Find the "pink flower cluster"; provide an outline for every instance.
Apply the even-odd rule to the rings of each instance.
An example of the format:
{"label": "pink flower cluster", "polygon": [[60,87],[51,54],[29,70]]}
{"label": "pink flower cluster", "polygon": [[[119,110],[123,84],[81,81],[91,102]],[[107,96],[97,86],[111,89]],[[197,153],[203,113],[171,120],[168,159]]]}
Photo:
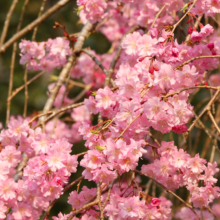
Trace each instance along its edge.
{"label": "pink flower cluster", "polygon": [[41,70],[48,72],[50,72],[55,68],[60,68],[65,64],[67,60],[67,56],[71,55],[72,53],[71,48],[70,50],[69,42],[68,40],[61,37],[57,37],[56,39],[48,39],[48,41],[39,43],[26,40],[22,40],[22,41],[19,45],[20,50],[21,48],[21,55],[20,64],[25,65],[28,70],[34,69],[32,70],[36,71]]}
{"label": "pink flower cluster", "polygon": [[177,149],[173,142],[162,142],[161,147],[157,149],[157,159],[155,159],[153,163],[146,165],[142,165],[142,172],[152,177],[163,184],[169,189],[173,190],[177,189],[182,186],[185,186],[189,190],[191,195],[190,200],[196,208],[202,208],[203,206],[207,207],[215,198],[219,198],[220,194],[220,188],[213,185],[218,181],[214,176],[214,175],[219,172],[216,162],[212,163],[208,163],[205,159],[200,158],[198,154],[194,157],[192,157],[182,149]]}
{"label": "pink flower cluster", "polygon": [[82,137],[79,132],[78,129],[83,123],[86,123],[91,124],[91,116],[88,110],[85,106],[80,106],[80,107],[73,109],[70,113],[71,118],[73,121],[72,125],[70,126],[61,120],[52,120],[47,123],[46,124],[45,129],[46,133],[55,139],[66,138],[70,143],[74,143],[78,142],[82,140]]}
{"label": "pink flower cluster", "polygon": [[[30,219],[34,220],[39,218],[43,210],[46,210],[49,205],[49,202],[60,197],[62,193],[63,188],[68,182],[71,173],[76,172],[76,168],[78,164],[77,157],[78,156],[70,154],[72,145],[64,139],[53,139],[39,129],[34,130],[30,129],[27,120],[17,119],[11,119],[7,129],[3,129],[0,134],[0,140],[2,149],[0,153],[1,163],[0,180],[0,218],[3,219],[6,217],[6,211],[12,209],[7,215],[7,219],[13,219],[17,220]],[[18,182],[15,182],[14,178],[17,179],[16,168],[23,159],[25,153],[29,158]]]}
{"label": "pink flower cluster", "polygon": [[88,20],[92,23],[96,23],[94,22],[100,21],[104,18],[104,14],[105,10],[107,7],[107,3],[103,0],[77,0],[77,4],[79,7],[81,17],[86,17],[84,18]]}
{"label": "pink flower cluster", "polygon": [[[82,54],[77,60],[77,62],[73,69],[72,68],[71,77],[74,78],[78,79],[82,78],[82,81],[86,84],[92,84],[93,88],[96,89],[103,87],[106,76],[104,72],[97,66],[87,54]],[[95,53],[94,51],[90,50],[89,52],[93,55],[101,62],[102,62],[103,66],[107,69],[109,68],[111,60],[113,57],[113,55],[111,54],[106,54],[100,55]]]}

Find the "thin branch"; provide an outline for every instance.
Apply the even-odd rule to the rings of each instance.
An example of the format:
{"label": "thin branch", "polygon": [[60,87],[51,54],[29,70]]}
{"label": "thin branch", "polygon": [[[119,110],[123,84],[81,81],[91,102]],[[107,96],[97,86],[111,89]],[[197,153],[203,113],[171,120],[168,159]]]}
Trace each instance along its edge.
{"label": "thin branch", "polygon": [[169,93],[161,97],[166,98],[167,98],[176,94],[178,95],[179,94],[184,91],[192,89],[196,89],[201,88],[209,89],[218,90],[218,87],[206,86],[191,86],[193,87],[188,87],[180,90],[176,92]]}
{"label": "thin branch", "polygon": [[18,2],[18,0],[13,0],[13,1],[7,14],[6,17],[4,24],[4,25],[1,36],[0,42],[0,46],[3,44],[6,37],[10,21],[12,14]]}
{"label": "thin branch", "polygon": [[140,171],[136,170],[134,170],[134,172],[139,173],[139,174],[147,177],[156,183],[164,189],[169,193],[171,194],[183,203],[186,204],[184,205],[191,209],[192,212],[196,215],[199,220],[201,220],[200,218],[195,211],[191,205],[187,203],[181,198],[177,195],[162,184],[155,179],[150,176],[149,176],[145,174]]}
{"label": "thin branch", "polygon": [[[38,14],[38,18],[41,16],[44,10],[46,2],[48,1],[46,0],[42,0],[42,3]],[[39,25],[35,27],[33,33],[32,37],[32,41],[34,41],[36,37],[37,32]]]}
{"label": "thin branch", "polygon": [[102,209],[101,198],[101,187],[100,183],[97,183],[97,196],[98,204],[100,212],[100,219],[103,220],[104,220],[104,217]]}
{"label": "thin branch", "polygon": [[208,109],[207,108],[207,113],[209,116],[215,127],[219,134],[220,136],[220,129],[215,120],[210,110],[210,105]]}
{"label": "thin branch", "polygon": [[[156,15],[154,20],[151,26],[151,28],[153,28],[156,22],[160,15],[163,11],[167,5],[165,4]],[[146,33],[149,35],[150,34],[150,30]]]}
{"label": "thin branch", "polygon": [[[17,43],[16,41],[13,45],[13,49],[11,61],[10,70],[10,78],[9,82],[8,97],[10,97],[12,93],[13,84],[14,68],[16,55],[17,49]],[[16,32],[17,34],[21,28],[22,23],[26,8],[29,2],[29,0],[25,0],[25,1],[23,5],[21,14],[19,20]],[[10,116],[10,109],[11,105],[10,101],[7,101],[7,107],[6,120],[6,124],[8,124]]]}
{"label": "thin branch", "polygon": [[213,214],[214,217],[218,220],[219,220],[219,219],[211,209],[210,207],[206,207],[209,211],[209,212]]}
{"label": "thin branch", "polygon": [[2,53],[16,41],[22,37],[27,33],[32,30],[41,23],[57,11],[71,1],[72,0],[61,0],[54,5],[54,6],[49,9],[42,15],[24,28],[16,34],[11,37],[7,42],[0,47],[0,53]]}
{"label": "thin branch", "polygon": [[[42,218],[42,220],[47,219],[49,216],[50,211],[54,205],[57,201],[59,199],[57,199],[53,200],[50,204],[50,205],[45,212]],[[68,190],[74,185],[79,182],[83,180],[85,178],[82,176],[80,177],[66,186],[63,191],[64,192],[66,192]]]}
{"label": "thin branch", "polygon": [[[7,102],[10,102],[14,96],[18,93],[23,89],[24,89],[25,85],[23,85],[13,91],[11,95],[11,96],[8,97]],[[34,81],[45,73],[44,71],[43,71],[39,73],[27,82],[27,85],[29,85]]]}
{"label": "thin branch", "polygon": [[82,52],[83,52],[92,58],[92,59],[100,68],[107,76],[108,72],[104,66],[102,64],[94,55],[89,52],[89,50],[85,49],[83,49]]}
{"label": "thin branch", "polygon": [[32,129],[34,129],[39,126],[44,122],[44,123],[52,118],[58,114],[59,114],[66,111],[70,109],[76,108],[80,106],[84,105],[84,102],[80,102],[82,103],[78,103],[70,105],[60,109],[61,110],[53,111],[49,111],[45,113],[40,114],[32,118],[29,122],[29,124],[36,120],[38,118],[44,116],[48,114],[52,114],[50,116],[43,121],[41,122]]}
{"label": "thin branch", "polygon": [[70,215],[67,220],[71,220],[74,216],[81,212],[82,210],[90,208],[90,207],[98,204],[100,202],[97,200],[94,201],[86,204],[85,205],[71,214]]}
{"label": "thin branch", "polygon": [[[214,133],[211,131],[207,129],[209,128],[205,127],[205,126],[201,120],[199,119],[198,119],[198,123],[208,136],[211,140],[213,137],[220,141],[220,137],[219,137]],[[198,118],[198,117],[194,111],[194,114],[195,118]]]}
{"label": "thin branch", "polygon": [[196,3],[197,1],[198,0],[194,0],[193,4],[192,4],[188,10],[177,22],[177,24],[176,22],[173,26],[173,28],[171,32],[173,34],[176,28],[188,14],[192,9]]}
{"label": "thin branch", "polygon": [[28,93],[27,76],[28,78],[27,74],[28,76],[28,71],[26,68],[24,74],[24,79],[25,93],[24,108],[23,114],[23,118],[26,118],[27,112],[28,98],[29,98]]}
{"label": "thin branch", "polygon": [[135,117],[126,127],[116,139],[115,142],[121,137],[122,137],[122,136],[125,132],[137,118],[138,118],[144,113],[141,113]]}
{"label": "thin branch", "polygon": [[190,131],[191,131],[195,124],[201,117],[210,107],[214,102],[220,91],[220,90],[219,86],[218,89],[212,98],[203,110],[199,115],[194,121],[190,127],[189,127],[187,132],[186,133],[186,137]]}
{"label": "thin branch", "polygon": [[205,56],[201,56],[195,57],[189,60],[184,62],[180,65],[174,68],[174,70],[176,70],[193,61],[198,59],[209,58],[220,58],[220,55],[209,55]]}

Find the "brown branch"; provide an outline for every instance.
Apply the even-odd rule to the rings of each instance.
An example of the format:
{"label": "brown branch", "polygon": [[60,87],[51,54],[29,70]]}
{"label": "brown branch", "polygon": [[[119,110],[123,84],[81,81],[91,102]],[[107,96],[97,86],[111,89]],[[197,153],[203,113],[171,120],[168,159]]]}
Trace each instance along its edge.
{"label": "brown branch", "polygon": [[[14,96],[18,93],[23,89],[24,89],[25,85],[22,85],[22,86],[16,89],[12,92],[11,96],[8,97],[7,102],[10,102]],[[45,73],[44,71],[43,71],[39,73],[27,82],[27,85],[29,85],[34,81]]]}
{"label": "brown branch", "polygon": [[102,64],[94,55],[89,52],[89,50],[85,49],[83,49],[82,52],[86,54],[92,58],[92,59],[100,68],[107,76],[108,72],[106,69]]}
{"label": "brown branch", "polygon": [[29,98],[28,93],[27,76],[28,78],[27,73],[28,75],[28,71],[26,68],[24,74],[24,79],[25,93],[24,108],[23,114],[23,118],[26,118],[27,111],[28,99]]}
{"label": "brown branch", "polygon": [[144,113],[141,113],[135,117],[126,127],[116,139],[115,142],[121,137],[122,137],[122,136],[125,132],[137,118],[138,118]]}
{"label": "brown branch", "polygon": [[[44,214],[42,218],[41,219],[43,220],[48,218],[49,216],[50,211],[54,205],[57,201],[59,199],[56,199],[52,201],[47,209]],[[83,180],[85,178],[82,176],[80,177],[79,178],[72,182],[64,188],[63,192],[66,192],[68,190],[74,185],[79,182]]]}
{"label": "brown branch", "polygon": [[[17,49],[17,43],[16,41],[13,45],[13,49],[11,61],[10,70],[10,78],[9,82],[8,97],[10,97],[12,93],[13,84],[14,68],[16,55]],[[20,29],[22,24],[25,11],[27,6],[29,2],[29,0],[25,0],[24,4],[23,5],[21,14],[19,20],[17,28],[16,33],[18,33]],[[10,116],[10,108],[11,104],[10,101],[7,101],[7,107],[6,120],[6,124],[8,124]]]}
{"label": "brown branch", "polygon": [[[38,18],[41,16],[44,10],[46,2],[48,1],[46,0],[42,0],[42,3],[38,14]],[[32,37],[32,41],[34,41],[36,37],[37,31],[39,26],[36,26],[34,29]]]}
{"label": "brown branch", "polygon": [[[151,26],[151,28],[153,28],[156,22],[160,15],[163,11],[167,5],[165,4],[156,15],[154,20]],[[149,35],[150,34],[150,30],[146,33]]]}
{"label": "brown branch", "polygon": [[213,214],[214,217],[218,220],[219,220],[219,219],[211,209],[210,207],[206,207],[209,211],[212,215]]}
{"label": "brown branch", "polygon": [[[85,40],[89,33],[93,27],[93,25],[92,24],[88,22],[83,28],[81,32],[80,33],[74,48],[74,54],[70,57],[68,61],[62,70],[58,78],[57,82],[52,90],[48,99],[44,107],[43,112],[44,113],[45,113],[51,109],[61,86],[65,80],[72,66],[75,62],[76,61],[76,57],[79,53],[81,50]],[[44,115],[41,119],[40,117],[40,121],[44,121]]]}
{"label": "brown branch", "polygon": [[104,220],[103,209],[102,211],[101,197],[101,187],[100,183],[97,183],[97,196],[98,204],[100,212],[100,219],[103,220]]}
{"label": "brown branch", "polygon": [[218,89],[212,98],[203,110],[199,115],[194,121],[190,127],[189,127],[187,132],[186,133],[186,137],[190,131],[191,131],[195,124],[201,117],[210,107],[214,102],[220,91],[220,90],[219,86]]}
{"label": "brown branch", "polygon": [[71,214],[70,215],[67,220],[71,220],[72,218],[83,210],[91,207],[92,206],[96,205],[100,202],[97,200],[95,200],[95,201],[88,203],[83,206],[82,207]]}
{"label": "brown branch", "polygon": [[184,91],[192,89],[196,89],[201,88],[209,89],[218,90],[218,87],[206,86],[191,86],[193,87],[188,87],[180,90],[176,92],[165,94],[167,95],[162,96],[162,98],[167,98],[176,94],[178,95],[179,94]]}
{"label": "brown branch", "polygon": [[150,176],[149,176],[145,174],[140,171],[136,170],[134,170],[134,172],[139,173],[139,174],[147,177],[153,181],[158,185],[160,186],[164,189],[169,193],[173,195],[175,197],[180,201],[186,205],[184,206],[186,206],[191,209],[192,212],[196,215],[199,220],[201,220],[200,218],[195,211],[191,205],[187,203],[181,198],[177,195],[162,184],[155,179]]}
{"label": "brown branch", "polygon": [[188,10],[178,21],[178,22],[173,25],[173,28],[171,32],[173,34],[176,28],[181,22],[188,14],[192,9],[197,1],[198,0],[194,0],[193,4],[192,4]]}
{"label": "brown branch", "polygon": [[80,102],[82,103],[78,103],[70,105],[60,109],[61,110],[53,111],[49,111],[45,113],[40,114],[32,118],[29,122],[29,124],[31,123],[38,118],[44,116],[48,114],[52,114],[50,116],[43,121],[41,122],[32,129],[34,129],[41,125],[44,121],[44,123],[52,118],[58,114],[59,114],[66,111],[70,109],[76,108],[80,106],[84,105],[84,102]]}
{"label": "brown branch", "polygon": [[208,109],[207,108],[207,113],[209,116],[215,127],[219,134],[220,134],[220,129],[215,120],[210,110],[210,105]]}
{"label": "brown branch", "polygon": [[71,1],[72,0],[61,0],[54,5],[54,6],[49,9],[43,14],[38,18],[36,19],[31,23],[24,28],[16,34],[11,37],[7,42],[0,47],[0,53],[2,53],[16,41],[22,37],[27,33],[32,30],[41,23],[57,11]]}
{"label": "brown branch", "polygon": [[18,0],[13,0],[13,1],[7,14],[6,17],[4,24],[4,25],[1,36],[0,42],[0,46],[3,44],[6,37],[10,21],[12,14],[18,2]]}
{"label": "brown branch", "polygon": [[201,56],[195,57],[189,60],[184,62],[180,65],[174,68],[174,70],[176,70],[193,61],[198,59],[209,58],[220,58],[220,55],[209,55],[205,56]]}

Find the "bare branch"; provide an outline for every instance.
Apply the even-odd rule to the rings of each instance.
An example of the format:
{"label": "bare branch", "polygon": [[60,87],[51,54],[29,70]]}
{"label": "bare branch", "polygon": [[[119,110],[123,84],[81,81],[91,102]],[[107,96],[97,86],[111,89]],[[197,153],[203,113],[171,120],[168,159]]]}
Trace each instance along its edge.
{"label": "bare branch", "polygon": [[12,14],[18,2],[18,0],[13,0],[13,1],[10,8],[8,12],[5,20],[4,25],[1,36],[0,42],[0,46],[3,44],[6,37],[10,21]]}
{"label": "bare branch", "polygon": [[92,58],[94,61],[107,76],[108,72],[106,69],[98,59],[86,49],[83,49],[82,52],[83,52]]}
{"label": "bare branch", "polygon": [[[10,70],[10,77],[9,84],[8,95],[8,99],[11,96],[12,92],[13,84],[14,68],[16,55],[17,49],[17,43],[16,41],[13,45],[13,49],[11,61]],[[16,33],[18,33],[20,29],[22,24],[25,11],[27,6],[29,2],[29,0],[25,0],[24,4],[22,8],[21,16],[20,16],[18,24]],[[10,105],[11,105],[10,101],[7,101],[7,107],[6,120],[6,124],[8,124],[10,116]]]}
{"label": "bare branch", "polygon": [[134,170],[134,172],[139,173],[139,174],[147,177],[156,183],[164,189],[169,193],[173,195],[174,196],[183,203],[186,204],[184,205],[191,209],[192,212],[196,215],[199,220],[201,220],[200,218],[195,211],[191,205],[187,203],[181,198],[177,195],[162,184],[155,179],[150,176],[147,175],[137,170]]}
{"label": "bare branch", "polygon": [[11,37],[7,42],[0,47],[0,53],[2,53],[16,41],[22,37],[27,33],[32,30],[41,23],[57,11],[71,1],[72,0],[61,0],[58,2],[52,7],[48,10],[42,15],[24,28],[16,34]]}

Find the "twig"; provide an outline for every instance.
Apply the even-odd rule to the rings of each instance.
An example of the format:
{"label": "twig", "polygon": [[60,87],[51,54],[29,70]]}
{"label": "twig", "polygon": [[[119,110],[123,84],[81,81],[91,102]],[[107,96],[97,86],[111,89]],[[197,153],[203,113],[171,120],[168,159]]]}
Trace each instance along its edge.
{"label": "twig", "polygon": [[212,215],[213,214],[214,217],[218,220],[219,220],[219,219],[211,209],[209,206],[207,207],[206,207],[209,211]]}
{"label": "twig", "polygon": [[126,127],[116,139],[115,142],[121,137],[122,137],[122,136],[125,132],[137,118],[138,118],[144,113],[141,113],[135,117]]}
{"label": "twig", "polygon": [[[160,15],[163,11],[167,5],[165,4],[156,15],[154,20],[151,26],[151,28],[153,28],[156,22]],[[146,33],[149,35],[150,34],[150,30]]]}
{"label": "twig", "polygon": [[218,89],[212,98],[203,110],[199,115],[194,121],[190,127],[189,127],[187,132],[186,133],[186,137],[190,131],[191,131],[195,124],[207,110],[208,108],[209,110],[209,108],[213,103],[218,95],[220,91],[220,90],[219,86]]}
{"label": "twig", "polygon": [[215,120],[210,110],[210,105],[208,109],[207,107],[207,113],[209,116],[215,127],[219,134],[220,134],[220,129]]}
{"label": "twig", "polygon": [[34,129],[39,126],[44,122],[48,121],[49,120],[58,114],[66,111],[70,109],[76,108],[80,106],[84,105],[84,102],[80,102],[82,103],[78,103],[70,105],[60,109],[61,110],[53,111],[49,111],[45,113],[40,114],[32,118],[29,122],[29,124],[36,120],[38,118],[44,116],[48,114],[52,114],[42,122],[37,125],[32,129]]}
{"label": "twig", "polygon": [[87,154],[87,152],[83,152],[78,154],[77,153],[77,157],[83,156],[83,155]]}
{"label": "twig", "polygon": [[91,207],[92,206],[96,205],[100,202],[97,200],[95,200],[95,201],[88,203],[83,206],[82,207],[71,214],[70,215],[67,220],[71,220],[72,218],[83,210]]}
{"label": "twig", "polygon": [[22,37],[27,33],[32,30],[41,23],[57,11],[71,1],[72,0],[61,0],[54,5],[54,6],[49,9],[42,15],[24,28],[16,34],[11,37],[7,42],[0,47],[0,53],[6,52],[4,51],[10,46],[16,41]]}
{"label": "twig", "polygon": [[[213,137],[219,140],[220,142],[220,137],[219,137],[214,133],[208,130],[208,128],[206,128],[202,121],[199,119],[198,118],[198,123],[208,136],[211,140]],[[194,115],[196,119],[198,117],[194,111]]]}
{"label": "twig", "polygon": [[193,87],[188,87],[180,90],[176,92],[165,94],[167,95],[162,96],[163,98],[167,98],[176,94],[178,95],[179,94],[184,91],[192,89],[196,89],[201,88],[209,89],[218,90],[218,87],[206,86],[191,86]]}
{"label": "twig", "polygon": [[102,211],[101,196],[101,187],[99,181],[97,184],[97,196],[98,204],[100,212],[100,219],[103,220],[104,220],[103,211]]}
{"label": "twig", "polygon": [[106,198],[103,204],[102,209],[104,210],[105,207],[110,197],[110,195],[114,182],[113,180],[108,187],[108,193]]}
{"label": "twig", "polygon": [[188,14],[192,9],[197,1],[198,0],[194,0],[193,4],[192,4],[188,10],[177,22],[177,24],[176,22],[173,26],[173,28],[171,32],[173,34],[176,28],[186,16],[187,14],[188,16]]}
{"label": "twig", "polygon": [[[45,3],[46,5],[47,0],[42,0],[42,2],[38,15],[38,19],[40,17],[43,12],[43,11],[45,7]],[[32,41],[34,41],[35,40],[38,28],[39,25],[35,27],[33,33],[32,37]]]}
{"label": "twig", "polygon": [[141,175],[143,175],[147,177],[156,183],[164,189],[169,193],[173,195],[174,196],[183,203],[186,204],[184,205],[191,209],[192,212],[196,215],[199,220],[201,220],[200,218],[195,211],[191,205],[187,203],[181,198],[177,195],[162,184],[155,179],[150,176],[147,175],[137,170],[134,170],[134,172],[139,173]]}
{"label": "twig", "polygon": [[12,14],[18,2],[18,0],[13,0],[13,1],[7,14],[6,17],[4,24],[4,25],[1,36],[0,42],[0,46],[4,43],[5,37],[6,37],[9,25]]}
{"label": "twig", "polygon": [[[12,92],[11,96],[8,97],[7,102],[10,102],[13,97],[19,92],[23,89],[24,89],[25,85],[22,85],[22,86],[16,89]],[[39,73],[27,82],[27,85],[29,85],[34,81],[45,73],[44,71],[43,71]]]}
{"label": "twig", "polygon": [[209,55],[205,56],[201,56],[195,57],[189,60],[184,62],[180,65],[174,68],[174,70],[176,70],[193,61],[198,59],[209,58],[220,58],[220,55]]}
{"label": "twig", "polygon": [[106,69],[98,59],[86,49],[83,49],[82,52],[86,54],[92,58],[92,59],[100,68],[107,76],[108,72]]}
{"label": "twig", "polygon": [[[13,49],[11,62],[10,69],[10,78],[9,82],[8,97],[10,97],[12,93],[13,84],[14,68],[16,55],[17,49],[17,43],[16,41],[13,45]],[[16,33],[18,33],[21,27],[25,11],[27,6],[29,2],[29,0],[25,0],[24,4],[23,5],[21,14],[19,20],[17,28]],[[10,105],[11,105],[10,101],[7,101],[7,107],[6,120],[6,124],[8,124],[10,116]]]}
{"label": "twig", "polygon": [[27,110],[28,100],[29,96],[28,98],[28,92],[27,77],[28,71],[26,68],[24,74],[24,79],[25,93],[25,98],[24,102],[25,100],[24,105],[23,118],[26,118]]}
{"label": "twig", "polygon": [[[59,199],[57,199],[53,200],[50,204],[50,205],[45,212],[42,218],[42,220],[47,219],[49,215],[51,209],[57,201]],[[82,181],[84,179],[83,175],[82,177],[80,177],[74,181],[72,182],[64,188],[63,192],[66,192],[68,190],[74,185],[78,182]]]}

